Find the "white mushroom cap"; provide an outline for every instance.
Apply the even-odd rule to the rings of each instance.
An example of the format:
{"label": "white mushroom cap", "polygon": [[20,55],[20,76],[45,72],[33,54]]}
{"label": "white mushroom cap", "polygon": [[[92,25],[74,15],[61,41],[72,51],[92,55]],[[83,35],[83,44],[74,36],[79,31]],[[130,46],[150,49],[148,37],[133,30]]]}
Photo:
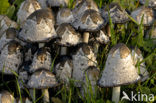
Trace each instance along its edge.
{"label": "white mushroom cap", "polygon": [[52,72],[49,71],[44,69],[39,69],[41,70],[38,70],[32,74],[27,84],[28,88],[43,89],[55,87],[58,83],[57,82],[55,76]]}
{"label": "white mushroom cap", "polygon": [[26,20],[27,17],[35,11],[42,8],[40,7],[39,3],[35,0],[27,0],[23,1],[23,2],[20,7],[17,13],[17,20],[20,24],[21,28],[22,26]]}
{"label": "white mushroom cap", "polygon": [[56,30],[59,40],[58,39],[57,43],[64,46],[73,46],[79,44],[82,40],[81,35],[75,31],[73,27],[69,24],[65,23],[64,23],[60,25],[59,25]]}
{"label": "white mushroom cap", "polygon": [[13,21],[6,16],[2,15],[0,15],[0,38],[2,34],[10,27],[18,28],[16,27],[18,27],[17,23]]}
{"label": "white mushroom cap", "polygon": [[128,16],[126,15],[128,15],[126,11],[120,7],[121,6],[117,3],[111,3],[108,8],[106,5],[103,9],[102,7],[101,11],[102,17],[105,18],[109,23],[109,14],[110,12],[110,16],[111,18],[113,23],[124,23],[130,20]]}
{"label": "white mushroom cap", "polygon": [[0,93],[0,103],[16,103],[16,100],[12,94],[7,91],[3,91],[1,92]]}
{"label": "white mushroom cap", "polygon": [[34,55],[32,62],[31,66],[30,64],[30,68],[29,72],[32,72],[30,73],[34,72],[39,69],[42,68],[46,69],[50,71],[51,70],[51,66],[52,62],[50,51],[49,52],[48,48],[40,48]]}
{"label": "white mushroom cap", "polygon": [[[137,62],[141,62],[143,59],[142,53],[141,53],[140,49],[136,48],[135,47],[132,51],[132,56],[134,63],[135,66],[137,63]],[[148,80],[149,74],[146,68],[145,62],[144,62],[142,63],[141,63],[138,69],[138,75],[139,73],[142,77],[142,81],[145,81],[147,78]]]}
{"label": "white mushroom cap", "polygon": [[0,72],[4,72],[2,73],[7,74],[13,75],[14,73],[12,72],[16,72],[17,73],[19,68],[21,65],[23,61],[23,54],[21,50],[22,50],[22,46],[17,42],[16,41],[13,41],[9,42],[9,44],[5,46],[1,52],[0,57]]}
{"label": "white mushroom cap", "polygon": [[148,8],[144,6],[142,6],[138,8],[131,13],[131,15],[135,20],[136,22],[140,24],[141,22],[142,17],[144,16],[143,21],[143,25],[146,26],[150,26],[154,23],[155,19],[156,12],[151,8]]}
{"label": "white mushroom cap", "polygon": [[51,7],[61,7],[59,6],[67,7],[70,1],[71,0],[47,0],[48,5]]}
{"label": "white mushroom cap", "polygon": [[146,5],[144,4],[148,3],[148,6],[155,9],[156,7],[156,0],[139,0],[141,4],[142,4]]}
{"label": "white mushroom cap", "polygon": [[51,10],[52,9],[41,9],[39,10],[38,10],[31,14],[27,19],[21,31],[18,36],[23,40],[29,42],[47,42],[52,39],[56,37],[57,36],[55,30],[54,26],[55,22],[55,19],[53,14]]}
{"label": "white mushroom cap", "polygon": [[138,74],[137,70],[134,65],[132,57],[130,53],[130,52],[129,48],[124,44],[120,43],[116,45],[115,45],[110,51],[107,58],[105,66],[105,69],[103,70],[101,79],[99,81],[99,85],[102,87],[111,87],[125,85],[131,84],[136,82],[141,79],[139,75]]}
{"label": "white mushroom cap", "polygon": [[94,10],[86,10],[80,18],[75,20],[72,24],[75,28],[80,30],[81,31],[85,31],[94,32],[100,30],[107,22],[101,17],[100,13]]}
{"label": "white mushroom cap", "polygon": [[92,49],[89,45],[85,44],[80,44],[77,49],[75,53],[74,52],[72,56],[73,60],[73,72],[72,76],[75,81],[75,86],[80,87],[81,87],[82,82],[83,80],[83,76],[86,69],[90,66],[95,66],[97,62],[96,59],[95,55]]}
{"label": "white mushroom cap", "polygon": [[57,16],[57,25],[59,25],[63,23],[71,23],[75,20],[74,19],[72,12],[69,8],[62,8],[58,11]]}

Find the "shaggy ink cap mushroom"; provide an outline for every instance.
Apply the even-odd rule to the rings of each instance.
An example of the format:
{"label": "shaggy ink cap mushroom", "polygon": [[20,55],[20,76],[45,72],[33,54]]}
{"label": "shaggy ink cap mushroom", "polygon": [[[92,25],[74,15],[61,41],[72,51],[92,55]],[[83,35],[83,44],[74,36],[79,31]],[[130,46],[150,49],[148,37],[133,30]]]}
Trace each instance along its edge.
{"label": "shaggy ink cap mushroom", "polygon": [[27,84],[27,87],[30,88],[41,89],[52,88],[58,85],[58,83],[56,79],[54,74],[51,72],[43,68],[44,69],[40,69],[36,71],[31,75],[29,80]]}
{"label": "shaggy ink cap mushroom", "polygon": [[12,94],[7,91],[1,91],[0,94],[0,103],[15,103],[16,101],[16,100]]}
{"label": "shaggy ink cap mushroom", "polygon": [[0,56],[0,72],[3,72],[5,74],[14,75],[13,71],[14,72],[15,72],[17,73],[19,68],[21,65],[23,61],[23,48],[19,43],[15,41],[12,41],[10,42],[6,45],[5,46],[2,50]]}
{"label": "shaggy ink cap mushroom", "polygon": [[56,75],[56,77],[58,80],[59,81],[62,83],[67,84],[69,84],[70,79],[72,78],[72,74],[73,68],[72,58],[68,56],[61,56],[59,59],[59,60],[54,69],[54,71]]}
{"label": "shaggy ink cap mushroom", "polygon": [[54,26],[55,22],[55,20],[52,10],[47,8],[48,9],[43,9],[37,10],[28,17],[21,31],[18,36],[19,36],[19,38],[25,41],[35,43],[35,42],[40,43],[48,42],[52,39],[56,38],[57,34],[56,34]]}
{"label": "shaggy ink cap mushroom", "polygon": [[75,30],[71,25],[67,23],[62,23],[64,24],[59,25],[56,30],[59,40],[56,41],[57,43],[63,46],[73,46],[79,44],[81,41],[82,43],[81,35],[75,31]]}
{"label": "shaggy ink cap mushroom", "polygon": [[111,17],[113,23],[124,23],[130,20],[128,16],[127,17],[128,13],[123,9],[122,9],[118,3],[111,3],[110,5],[103,7],[100,11],[103,18],[106,19],[109,23],[109,16],[110,14],[110,19]]}
{"label": "shaggy ink cap mushroom", "polygon": [[46,47],[42,48],[41,48],[34,54],[33,58],[31,66],[30,64],[30,68],[29,72],[32,73],[41,68],[42,68],[46,69],[50,71],[51,69],[52,60],[51,57],[50,49]]}
{"label": "shaggy ink cap mushroom", "polygon": [[131,13],[131,15],[136,22],[140,24],[143,16],[143,25],[146,26],[151,26],[154,22],[156,18],[156,10],[155,12],[152,8],[144,7],[146,6],[142,6],[138,8]]}
{"label": "shaggy ink cap mushroom", "polygon": [[134,65],[133,63],[132,56],[131,56],[129,48],[124,44],[122,43],[118,43],[120,44],[115,45],[110,51],[107,58],[105,68],[102,73],[102,76],[99,81],[99,85],[102,87],[113,87],[118,86],[131,84],[136,82],[141,79],[139,75],[138,74],[137,70]]}
{"label": "shaggy ink cap mushroom", "polygon": [[17,13],[17,20],[20,24],[20,27],[22,27],[22,26],[26,20],[27,17],[35,11],[39,9],[41,9],[40,4],[35,0],[27,0],[23,1],[23,2],[20,7]]}
{"label": "shaggy ink cap mushroom", "polygon": [[74,50],[72,55],[73,63],[73,72],[72,76],[75,81],[76,79],[75,84],[77,87],[81,87],[83,79],[84,71],[90,66],[96,66],[97,61],[96,60],[95,54],[93,52],[92,48],[87,44],[83,44],[85,43],[81,44],[80,44],[76,47],[74,48],[76,48],[75,51]]}
{"label": "shaggy ink cap mushroom", "polygon": [[74,20],[73,14],[71,10],[68,8],[62,8],[58,11],[57,16],[57,25],[59,25],[63,23],[72,23]]}
{"label": "shaggy ink cap mushroom", "polygon": [[140,3],[144,5],[148,4],[148,6],[154,9],[156,9],[156,0],[139,0]]}
{"label": "shaggy ink cap mushroom", "polygon": [[53,7],[62,7],[60,6],[64,7],[67,7],[70,1],[71,0],[47,0],[47,2],[48,6]]}
{"label": "shaggy ink cap mushroom", "polygon": [[[141,76],[141,80],[142,82],[149,78],[149,74],[146,68],[145,62],[144,62],[140,64],[138,68],[137,66],[137,71],[140,76]],[[143,59],[143,58],[142,54],[139,48],[133,48],[132,51],[131,51],[134,64],[135,66],[139,61],[140,63]]]}

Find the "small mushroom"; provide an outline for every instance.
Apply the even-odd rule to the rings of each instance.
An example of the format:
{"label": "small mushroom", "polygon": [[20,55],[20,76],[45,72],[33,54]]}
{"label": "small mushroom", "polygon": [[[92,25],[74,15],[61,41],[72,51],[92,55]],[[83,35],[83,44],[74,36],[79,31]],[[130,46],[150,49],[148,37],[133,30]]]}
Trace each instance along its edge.
{"label": "small mushroom", "polygon": [[56,77],[61,83],[68,84],[69,84],[70,79],[72,78],[72,74],[73,68],[72,59],[70,57],[66,56],[61,56],[63,57],[60,57],[59,61],[56,65],[54,69],[55,75],[56,73]]}
{"label": "small mushroom", "polygon": [[48,103],[47,102],[49,103],[49,95],[48,88],[52,88],[56,86],[57,86],[58,83],[57,82],[54,74],[53,74],[49,71],[45,69],[42,69],[35,71],[31,76],[27,84],[28,88],[37,89],[42,89],[42,94],[43,92],[44,98],[43,96],[44,103]]}
{"label": "small mushroom", "polygon": [[0,103],[16,103],[16,101],[13,95],[7,91],[1,91],[0,94]]}
{"label": "small mushroom", "polygon": [[60,45],[64,47],[61,47],[61,55],[66,55],[67,51],[67,46],[70,47],[68,46],[73,46],[79,44],[82,40],[81,39],[81,35],[75,31],[75,30],[70,24],[64,23],[60,25],[59,25],[56,30],[59,40],[55,41]]}
{"label": "small mushroom", "polygon": [[154,9],[156,9],[156,1],[154,0],[139,0],[140,3],[144,5],[148,4],[148,6]]}
{"label": "small mushroom", "polygon": [[20,27],[22,27],[24,23],[25,22],[27,17],[35,11],[39,9],[41,9],[41,8],[39,4],[36,0],[27,0],[23,1],[17,13],[17,20],[20,24]]}
{"label": "small mushroom", "polygon": [[76,48],[72,55],[73,63],[73,71],[72,78],[77,81],[75,81],[75,86],[77,87],[81,87],[83,79],[83,76],[86,69],[90,66],[96,66],[97,61],[96,60],[95,54],[94,54],[92,49],[89,45],[85,44],[79,44]]}
{"label": "small mushroom", "polygon": [[15,72],[17,73],[19,68],[21,65],[23,61],[23,55],[22,48],[23,48],[19,43],[15,41],[12,41],[8,43],[2,50],[0,56],[0,72],[3,72],[5,74],[14,75],[13,71],[14,72]]}
{"label": "small mushroom", "polygon": [[59,25],[63,23],[72,23],[74,20],[73,14],[71,10],[68,8],[62,8],[58,11],[57,16],[57,25]]}
{"label": "small mushroom", "polygon": [[32,73],[41,68],[44,68],[50,71],[51,70],[51,66],[52,62],[50,51],[48,48],[40,48],[34,55],[32,62],[31,66],[30,64],[30,68],[29,72]]}
{"label": "small mushroom", "polygon": [[18,36],[19,36],[19,38],[25,41],[33,43],[40,43],[39,45],[41,48],[40,44],[47,42],[48,42],[52,39],[56,38],[57,35],[54,28],[55,21],[54,16],[51,10],[52,9],[39,9],[41,10],[37,10],[28,17],[21,31]]}
{"label": "small mushroom", "polygon": [[104,87],[113,87],[113,91],[112,100],[113,101],[116,103],[120,102],[119,101],[120,95],[120,86],[122,85],[126,85],[135,83],[141,79],[141,78],[138,74],[137,70],[133,62],[132,56],[131,56],[129,48],[124,44],[123,43],[119,43],[112,48],[109,53],[106,61],[105,68],[102,73],[102,76],[99,81],[99,86]]}

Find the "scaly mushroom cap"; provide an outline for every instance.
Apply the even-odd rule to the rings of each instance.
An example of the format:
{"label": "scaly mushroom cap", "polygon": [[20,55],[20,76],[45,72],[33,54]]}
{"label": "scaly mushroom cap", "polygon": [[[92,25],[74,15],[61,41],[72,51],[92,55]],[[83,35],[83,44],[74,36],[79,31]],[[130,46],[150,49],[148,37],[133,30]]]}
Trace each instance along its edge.
{"label": "scaly mushroom cap", "polygon": [[0,103],[15,103],[16,101],[16,100],[12,94],[7,91],[4,91],[0,92]]}
{"label": "scaly mushroom cap", "polygon": [[6,16],[2,15],[0,15],[0,38],[2,34],[3,35],[4,32],[10,27],[11,28],[12,27],[17,28],[18,27],[17,23],[13,21]]}
{"label": "scaly mushroom cap", "polygon": [[138,74],[137,70],[134,65],[133,62],[132,56],[131,56],[129,48],[124,44],[120,43],[116,45],[110,50],[110,51],[107,58],[105,66],[105,69],[103,70],[101,79],[99,81],[99,85],[102,87],[111,87],[125,85],[131,84],[136,82],[141,79],[139,75]]}
{"label": "scaly mushroom cap", "polygon": [[14,40],[16,38],[17,34],[17,30],[14,28],[8,28],[4,34],[0,37],[0,52],[4,46],[5,45],[12,40]]}
{"label": "scaly mushroom cap", "polygon": [[71,0],[47,0],[48,5],[51,7],[61,7],[59,6],[67,7],[70,1]]}
{"label": "scaly mushroom cap", "polygon": [[75,20],[74,19],[72,12],[69,8],[62,8],[58,11],[57,18],[57,25],[59,25],[63,23],[71,23]]}
{"label": "scaly mushroom cap", "polygon": [[141,22],[142,16],[143,18],[143,25],[146,26],[151,26],[154,22],[156,17],[156,13],[152,8],[148,8],[144,6],[142,6],[138,8],[131,13],[131,15],[135,20],[136,22],[140,24]]}
{"label": "scaly mushroom cap", "polygon": [[108,35],[106,35],[104,31],[101,30],[97,32],[95,38],[96,41],[102,44],[106,44],[110,41]]}
{"label": "scaly mushroom cap", "polygon": [[22,26],[26,20],[27,17],[35,11],[42,8],[40,7],[39,3],[35,0],[27,0],[23,1],[23,2],[20,7],[17,13],[17,20],[20,24],[21,28]]}
{"label": "scaly mushroom cap", "polygon": [[12,42],[8,42],[10,43],[4,47],[1,52],[0,57],[0,72],[4,72],[2,73],[7,74],[13,75],[14,73],[12,72],[16,72],[17,73],[19,68],[23,61],[23,58],[22,47],[19,43],[15,41],[10,41]]}
{"label": "scaly mushroom cap", "polygon": [[61,57],[59,61],[56,65],[54,70],[56,75],[56,78],[61,82],[67,84],[69,84],[69,79],[71,79],[72,75],[73,68],[72,59],[70,57],[64,56],[62,57]]}
{"label": "scaly mushroom cap", "polygon": [[52,9],[39,9],[41,10],[37,10],[28,17],[20,33],[19,34],[19,38],[20,38],[25,41],[30,42],[47,42],[52,39],[56,37],[57,36],[54,28],[55,21],[54,16],[51,10]]}
{"label": "scaly mushroom cap", "polygon": [[106,23],[106,21],[101,17],[100,13],[96,12],[98,11],[92,10],[86,10],[81,17],[73,22],[72,24],[75,28],[80,30],[81,31],[85,31],[94,32],[100,30]]}
{"label": "scaly mushroom cap", "polygon": [[[140,74],[142,78],[141,79],[142,82],[146,80],[147,78],[148,80],[149,74],[146,68],[145,62],[144,62],[140,64],[140,67],[139,65],[137,72],[138,70],[138,74]],[[144,59],[143,58],[142,54],[139,48],[134,48],[132,51],[132,56],[134,64],[135,65],[138,63],[136,62],[140,62]]]}
{"label": "scaly mushroom cap", "polygon": [[109,16],[110,14],[110,19],[111,17],[113,23],[124,23],[130,20],[127,15],[128,15],[126,11],[120,7],[121,6],[117,3],[112,3],[108,6],[105,6],[105,7],[101,9],[101,14],[103,18],[105,18],[109,23]]}
{"label": "scaly mushroom cap", "polygon": [[58,83],[57,82],[55,76],[52,72],[49,71],[44,69],[39,69],[41,70],[38,70],[32,74],[27,84],[28,88],[42,89],[55,87]]}
{"label": "scaly mushroom cap", "polygon": [[62,24],[58,27],[57,27],[56,31],[59,38],[60,39],[56,42],[59,44],[65,46],[73,46],[79,44],[82,40],[81,39],[81,35],[75,31],[73,27],[69,24],[65,23]]}
{"label": "scaly mushroom cap", "polygon": [[154,10],[156,7],[156,0],[139,0],[141,4],[145,5],[147,3],[149,7],[153,8]]}
{"label": "scaly mushroom cap", "polygon": [[31,66],[30,64],[30,68],[29,72],[32,72],[30,73],[34,72],[39,69],[42,68],[49,70],[51,70],[51,65],[52,61],[50,52],[48,48],[40,48],[34,55],[32,62]]}
{"label": "scaly mushroom cap", "polygon": [[74,18],[79,18],[85,11],[90,9],[91,11],[91,9],[96,11],[99,12],[99,10],[97,4],[92,0],[81,0],[74,8],[72,12],[73,12]]}
{"label": "scaly mushroom cap", "polygon": [[72,56],[73,60],[73,76],[72,74],[73,79],[77,80],[75,82],[75,86],[80,87],[81,87],[81,86],[83,79],[84,71],[90,66],[95,66],[97,62],[96,59],[95,54],[94,54],[92,49],[89,45],[85,44],[80,44],[79,46],[78,44],[77,51],[76,49],[75,54],[74,52]]}

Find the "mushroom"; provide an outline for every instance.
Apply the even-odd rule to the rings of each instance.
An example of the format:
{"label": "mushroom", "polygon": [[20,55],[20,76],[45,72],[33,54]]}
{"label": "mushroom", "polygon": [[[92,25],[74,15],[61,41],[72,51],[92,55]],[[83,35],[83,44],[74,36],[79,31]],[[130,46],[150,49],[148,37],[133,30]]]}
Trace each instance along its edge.
{"label": "mushroom", "polygon": [[19,43],[15,41],[12,41],[8,43],[2,50],[0,56],[0,72],[4,72],[2,73],[11,75],[15,74],[12,72],[16,72],[17,73],[19,68],[21,65],[23,61],[23,55],[22,48],[23,48]]}
{"label": "mushroom", "polygon": [[2,34],[3,35],[4,32],[10,27],[18,28],[16,27],[18,27],[17,23],[11,20],[6,16],[2,15],[0,15],[0,38]]}
{"label": "mushroom", "polygon": [[23,4],[21,4],[19,9],[17,13],[17,20],[20,24],[20,27],[22,27],[24,23],[25,22],[27,17],[35,11],[42,8],[40,7],[39,3],[35,0],[26,0],[21,3]]}
{"label": "mushroom", "polygon": [[50,71],[51,70],[51,66],[52,62],[50,51],[48,48],[40,48],[34,55],[32,62],[32,64],[30,66],[29,72],[32,73],[41,68],[44,68]]}
{"label": "mushroom", "polygon": [[0,103],[16,103],[16,101],[13,95],[7,91],[1,91],[0,94]]}
{"label": "mushroom", "polygon": [[[129,21],[130,20],[128,16],[127,17],[128,13],[122,8],[121,7],[118,3],[113,3],[115,2],[111,3],[110,5],[103,7],[100,11],[103,18],[107,20],[107,22],[109,22],[109,16],[111,18],[112,22],[112,23],[117,24],[123,24]],[[107,27],[107,32],[109,36],[111,36],[110,31],[110,27],[108,23]]]}
{"label": "mushroom", "polygon": [[57,25],[59,25],[63,23],[72,23],[74,20],[73,14],[71,10],[68,8],[62,8],[58,11],[57,15],[56,19],[57,17]]}
{"label": "mushroom", "polygon": [[156,1],[154,0],[139,0],[140,3],[144,5],[148,4],[148,6],[154,9],[156,9]]}
{"label": "mushroom", "polygon": [[56,65],[54,69],[55,75],[56,73],[56,78],[62,83],[68,85],[71,78],[72,78],[72,74],[73,68],[72,58],[67,56],[61,56],[59,59],[59,61]]}
{"label": "mushroom", "polygon": [[44,69],[40,69],[34,72],[31,76],[27,84],[28,88],[38,89],[42,89],[43,97],[44,95],[43,99],[44,103],[48,103],[47,102],[49,103],[49,97],[48,88],[52,88],[56,86],[57,86],[58,83],[57,82],[54,74],[53,74],[49,71],[43,68]]}
{"label": "mushroom", "polygon": [[101,29],[106,23],[106,21],[102,19],[102,16],[101,18],[100,13],[94,10],[86,10],[80,18],[75,20],[72,25],[78,30],[79,29],[80,31],[84,31],[83,38],[83,42],[88,43],[89,36],[89,32],[95,32]]}
{"label": "mushroom", "polygon": [[95,96],[96,94],[97,82],[99,77],[99,73],[100,73],[97,67],[93,66],[91,66],[87,68],[84,73],[83,78],[83,80],[84,84],[82,89],[81,87],[81,93],[84,98],[85,94],[88,94],[88,92],[91,98],[91,95]]}
{"label": "mushroom", "polygon": [[59,25],[56,30],[58,37],[59,38],[56,42],[62,46],[64,47],[61,47],[61,55],[66,55],[67,53],[67,47],[72,46],[79,44],[82,40],[81,39],[81,35],[75,31],[75,30],[70,24],[64,23],[60,25]]}
{"label": "mushroom", "polygon": [[[145,62],[144,62],[140,64],[138,68],[138,73],[141,77],[141,80],[142,82],[149,78],[149,74],[147,70],[146,71],[146,67]],[[141,62],[143,59],[142,53],[141,52],[139,48],[136,48],[132,49],[131,53],[132,51],[132,56],[134,63],[135,66],[137,64],[137,62]]]}
{"label": "mushroom", "polygon": [[85,44],[80,44],[76,47],[72,49],[76,51],[73,51],[72,55],[73,63],[73,71],[72,78],[77,81],[75,81],[75,86],[77,87],[81,87],[83,80],[83,76],[86,69],[90,66],[96,66],[97,60],[96,62],[96,58],[91,47],[89,45]]}
{"label": "mushroom", "polygon": [[42,48],[45,42],[49,42],[52,39],[56,38],[57,35],[54,28],[55,21],[54,16],[51,10],[51,9],[46,8],[48,9],[43,9],[37,10],[28,17],[21,31],[18,36],[20,36],[18,37],[24,41],[34,43],[39,43],[39,47]]}
{"label": "mushroom", "polygon": [[106,61],[105,68],[102,72],[102,76],[98,82],[99,86],[104,87],[113,87],[113,91],[112,100],[113,101],[116,103],[120,102],[119,101],[120,95],[120,86],[125,85],[131,84],[135,83],[141,79],[142,78],[138,75],[137,68],[136,70],[134,63],[133,65],[133,60],[131,55],[130,52],[129,48],[124,44],[123,43],[119,43],[112,48],[109,53]]}

